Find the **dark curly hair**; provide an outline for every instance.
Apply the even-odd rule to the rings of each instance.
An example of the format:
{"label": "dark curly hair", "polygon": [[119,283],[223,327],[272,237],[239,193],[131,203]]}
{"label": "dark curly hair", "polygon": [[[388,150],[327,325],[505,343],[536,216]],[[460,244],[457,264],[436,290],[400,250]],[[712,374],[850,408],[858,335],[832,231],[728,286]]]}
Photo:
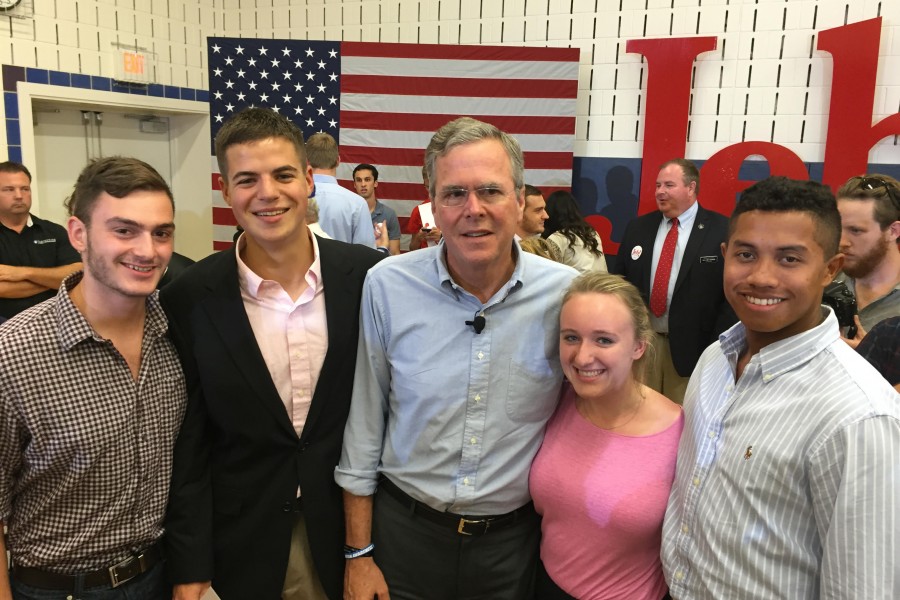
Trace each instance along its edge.
{"label": "dark curly hair", "polygon": [[546,211],[549,217],[545,223],[545,227],[542,237],[547,238],[555,232],[559,232],[566,238],[570,245],[574,244],[577,238],[583,242],[583,246],[596,256],[602,256],[603,254],[597,239],[595,230],[585,220],[580,213],[575,197],[568,191],[558,190],[550,194],[546,201]]}

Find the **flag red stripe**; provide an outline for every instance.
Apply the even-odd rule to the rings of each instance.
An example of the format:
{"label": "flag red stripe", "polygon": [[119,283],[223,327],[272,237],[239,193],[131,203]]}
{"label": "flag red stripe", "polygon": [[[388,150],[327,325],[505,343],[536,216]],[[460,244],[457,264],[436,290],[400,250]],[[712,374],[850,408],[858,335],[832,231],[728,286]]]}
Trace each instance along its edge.
{"label": "flag red stripe", "polygon": [[552,134],[573,135],[575,127],[575,117],[533,117],[510,115],[469,115],[447,114],[411,114],[344,110],[341,114],[341,129],[361,129],[407,131],[435,131],[447,123],[461,116],[470,116],[492,124],[510,134]]}
{"label": "flag red stripe", "polygon": [[218,173],[212,173],[212,189],[217,191],[221,191],[221,187],[219,179],[220,179],[220,174]]}
{"label": "flag red stripe", "polygon": [[346,57],[418,58],[423,59],[464,60],[489,60],[519,62],[529,61],[548,62],[577,62],[580,57],[580,48],[514,47],[471,45],[455,45],[366,42],[355,42],[343,41],[341,45],[341,55]]}
{"label": "flag red stripe", "polygon": [[213,247],[214,251],[223,251],[229,249],[233,244],[233,242],[229,240],[230,241],[213,241]]}
{"label": "flag red stripe", "polygon": [[[341,146],[340,153],[342,162],[352,164],[368,163],[384,165],[422,165],[424,161],[424,149],[388,148],[362,146]],[[524,152],[525,164],[528,169],[572,169],[572,154],[564,152]]]}
{"label": "flag red stripe", "polygon": [[218,207],[213,207],[213,223],[220,225],[225,225],[236,226],[237,224],[233,212],[230,208]]}
{"label": "flag red stripe", "polygon": [[[377,192],[378,198],[397,200],[423,201],[427,199],[427,191],[422,183],[404,183],[384,181],[379,181]],[[353,188],[352,183],[348,180],[338,180],[345,187]]]}
{"label": "flag red stripe", "polygon": [[414,77],[363,75],[344,75],[341,79],[341,93],[435,96],[470,97],[544,98],[571,99],[577,97],[578,80],[562,80],[551,83],[525,79],[462,79],[443,77]]}

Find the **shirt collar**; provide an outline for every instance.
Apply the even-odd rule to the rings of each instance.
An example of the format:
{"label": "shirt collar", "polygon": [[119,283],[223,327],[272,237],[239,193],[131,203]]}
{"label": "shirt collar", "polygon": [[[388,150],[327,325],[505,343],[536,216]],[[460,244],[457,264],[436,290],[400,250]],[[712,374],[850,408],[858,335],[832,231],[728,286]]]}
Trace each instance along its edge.
{"label": "shirt collar", "polygon": [[[698,212],[699,202],[695,202],[680,215],[677,217],[679,221],[679,231],[689,231],[692,227],[692,226]],[[663,218],[667,225],[671,219]]]}
{"label": "shirt collar", "polygon": [[[71,299],[70,293],[83,279],[84,271],[82,270],[71,274],[64,279],[56,298],[56,313],[57,317],[59,342],[63,349],[67,351],[71,349],[83,340],[91,338],[99,342],[106,342],[93,328]],[[164,335],[168,329],[168,323],[159,301],[159,293],[156,289],[146,300],[146,314],[144,328],[144,338],[151,336],[155,338]]]}
{"label": "shirt collar", "polygon": [[333,176],[322,174],[314,174],[314,182],[319,183],[332,183],[337,184],[337,179]]}
{"label": "shirt collar", "polygon": [[[237,240],[235,253],[240,287],[254,298],[259,300],[260,288],[266,281],[248,267],[241,257],[241,250],[246,246],[245,231]],[[314,259],[305,277],[310,287],[317,289],[322,282],[320,256],[316,236],[311,233],[307,225],[306,234],[311,238],[313,250]]]}
{"label": "shirt collar", "polygon": [[[813,358],[839,339],[840,332],[836,318],[831,308],[823,305],[821,308],[825,317],[819,325],[810,329],[762,348],[758,354],[763,380],[767,382],[802,365]],[[723,352],[734,365],[747,344],[745,326],[740,322],[719,336],[719,341]]]}
{"label": "shirt collar", "polygon": [[[512,248],[515,265],[514,270],[509,280],[494,296],[485,306],[493,304],[498,296],[504,298],[510,293],[521,287],[522,283],[523,266],[522,253],[518,243],[513,243]],[[458,298],[459,293],[471,294],[455,282],[449,272],[446,262],[446,248],[442,238],[436,247],[438,254],[438,260],[436,260],[436,264],[438,280],[443,288],[453,290],[456,294]]]}

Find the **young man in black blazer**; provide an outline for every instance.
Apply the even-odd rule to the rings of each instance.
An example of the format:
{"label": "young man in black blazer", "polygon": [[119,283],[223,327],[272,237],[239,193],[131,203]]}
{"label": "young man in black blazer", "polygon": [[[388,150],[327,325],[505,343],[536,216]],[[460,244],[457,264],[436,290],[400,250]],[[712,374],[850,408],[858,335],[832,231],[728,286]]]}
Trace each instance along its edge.
{"label": "young man in black blazer", "polygon": [[223,196],[244,231],[233,248],[201,260],[165,289],[162,296],[174,340],[183,361],[189,392],[188,408],[176,448],[170,505],[166,526],[169,569],[177,598],[199,598],[211,584],[222,599],[341,598],[344,566],[343,500],[332,476],[339,457],[355,367],[361,287],[367,270],[384,255],[365,247],[315,237],[305,223],[308,196],[313,183],[301,132],[290,121],[267,109],[248,109],[236,115],[218,132],[215,143]]}
{"label": "young man in black blazer", "polygon": [[[657,333],[657,355],[647,372],[647,384],[678,403],[682,402],[689,377],[704,349],[737,320],[723,293],[723,262],[720,246],[727,238],[727,217],[699,206],[699,171],[693,163],[684,159],[675,159],[661,165],[656,185],[656,198],[658,210],[632,220],[627,226],[613,270],[638,287],[651,312],[651,323]],[[668,262],[670,270],[668,279],[658,266],[665,263],[663,250],[673,224],[678,230]],[[660,289],[658,302],[652,302],[652,292],[658,278]]]}

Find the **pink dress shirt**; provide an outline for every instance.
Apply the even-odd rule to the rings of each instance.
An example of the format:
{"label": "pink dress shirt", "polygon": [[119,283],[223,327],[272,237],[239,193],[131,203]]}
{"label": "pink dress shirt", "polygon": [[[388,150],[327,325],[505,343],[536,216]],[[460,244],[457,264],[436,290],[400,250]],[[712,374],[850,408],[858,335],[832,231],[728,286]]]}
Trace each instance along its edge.
{"label": "pink dress shirt", "polygon": [[311,235],[315,259],[304,277],[308,286],[297,300],[293,300],[278,282],[262,279],[242,261],[241,254],[246,242],[242,234],[237,243],[237,267],[242,300],[258,345],[279,395],[298,436],[302,433],[328,345],[328,337],[324,291],[318,245],[315,236]]}

